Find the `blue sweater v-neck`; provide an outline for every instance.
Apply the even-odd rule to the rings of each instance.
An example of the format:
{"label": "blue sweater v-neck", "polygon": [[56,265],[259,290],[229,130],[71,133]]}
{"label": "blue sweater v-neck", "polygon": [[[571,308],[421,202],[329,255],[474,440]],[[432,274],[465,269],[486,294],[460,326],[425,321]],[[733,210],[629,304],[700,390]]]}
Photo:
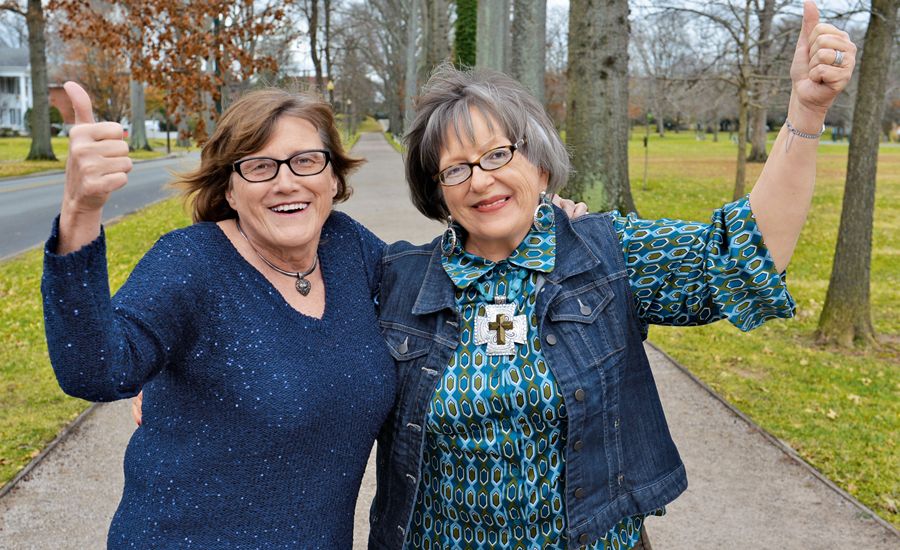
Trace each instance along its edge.
{"label": "blue sweater v-neck", "polygon": [[42,287],[47,339],[52,364],[62,388],[67,394],[97,402],[131,397],[144,388],[143,425],[134,432],[125,455],[125,489],[108,534],[109,548],[351,548],[355,501],[371,446],[395,398],[395,367],[377,327],[373,299],[376,266],[384,244],[345,214],[334,212],[324,226],[318,254],[326,287],[326,305],[322,320],[306,316],[293,309],[264,277],[242,258],[215,223],[200,223],[164,235],[139,263],[112,301],[109,296],[104,235],[75,253],[56,256],[57,224],[46,246]]}

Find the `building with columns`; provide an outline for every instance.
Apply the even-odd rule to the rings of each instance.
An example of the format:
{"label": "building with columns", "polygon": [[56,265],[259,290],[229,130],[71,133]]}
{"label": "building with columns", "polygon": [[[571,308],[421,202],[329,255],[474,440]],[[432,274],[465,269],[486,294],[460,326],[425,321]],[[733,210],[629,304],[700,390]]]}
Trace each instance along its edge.
{"label": "building with columns", "polygon": [[32,105],[31,81],[30,72],[29,53],[27,48],[14,48],[0,47],[0,129],[10,129],[25,134],[25,113]]}

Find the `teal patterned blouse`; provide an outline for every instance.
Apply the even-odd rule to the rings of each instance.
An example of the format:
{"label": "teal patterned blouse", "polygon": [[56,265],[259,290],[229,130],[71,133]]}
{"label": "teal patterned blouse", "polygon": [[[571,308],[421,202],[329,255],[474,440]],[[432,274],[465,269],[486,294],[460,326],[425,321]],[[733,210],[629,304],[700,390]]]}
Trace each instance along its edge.
{"label": "teal patterned blouse", "polygon": [[[442,264],[455,285],[457,306],[461,313],[460,342],[436,390],[428,410],[422,468],[412,521],[404,547],[418,549],[459,548],[498,549],[567,548],[564,482],[567,412],[554,378],[539,348],[534,287],[540,273],[552,272],[555,262],[555,227],[543,233],[534,227],[508,259],[496,263],[470,254],[459,245]],[[770,318],[790,316],[795,305],[765,248],[746,198],[727,205],[713,216],[713,224],[699,224],[670,220],[644,220],[612,213],[640,317],[646,323],[697,324],[714,313],[705,311],[700,295],[711,288],[733,324],[746,331]],[[486,345],[475,345],[476,317],[485,315],[485,303],[492,303],[495,295],[504,296],[527,321],[527,337],[513,355],[488,355]],[[590,548],[628,550],[638,542],[645,515],[623,519]],[[739,271],[734,269],[733,258],[751,266]],[[662,508],[646,515],[663,515]]]}

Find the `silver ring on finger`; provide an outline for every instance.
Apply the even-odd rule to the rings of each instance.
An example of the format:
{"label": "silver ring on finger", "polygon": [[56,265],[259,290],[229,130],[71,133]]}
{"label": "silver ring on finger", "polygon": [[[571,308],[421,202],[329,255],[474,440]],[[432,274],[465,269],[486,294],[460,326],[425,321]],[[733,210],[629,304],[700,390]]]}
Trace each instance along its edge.
{"label": "silver ring on finger", "polygon": [[835,49],[835,58],[832,64],[834,66],[841,67],[843,64],[844,56],[844,52],[840,50]]}

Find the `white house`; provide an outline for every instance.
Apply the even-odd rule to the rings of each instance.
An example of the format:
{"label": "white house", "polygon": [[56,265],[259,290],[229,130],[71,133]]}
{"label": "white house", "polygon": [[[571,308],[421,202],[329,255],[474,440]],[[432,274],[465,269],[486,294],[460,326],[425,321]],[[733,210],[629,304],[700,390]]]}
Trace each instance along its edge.
{"label": "white house", "polygon": [[32,107],[32,99],[29,54],[27,48],[14,48],[0,47],[0,129],[8,128],[25,133],[25,122],[24,117],[27,110]]}

